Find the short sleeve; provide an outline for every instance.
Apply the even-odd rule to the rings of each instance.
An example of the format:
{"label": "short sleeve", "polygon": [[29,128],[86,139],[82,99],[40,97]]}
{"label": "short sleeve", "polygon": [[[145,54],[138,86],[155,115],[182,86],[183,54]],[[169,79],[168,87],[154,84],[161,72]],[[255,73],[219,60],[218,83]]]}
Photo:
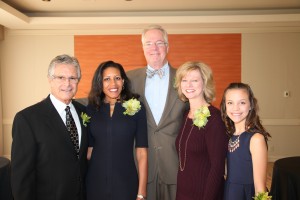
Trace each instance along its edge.
{"label": "short sleeve", "polygon": [[[91,130],[90,123],[87,123],[87,127],[88,139],[88,147],[93,147],[94,145],[94,137],[92,135]],[[92,117],[95,112],[95,109],[89,104],[86,109],[87,115],[91,117]]]}
{"label": "short sleeve", "polygon": [[148,141],[147,128],[147,124],[146,113],[144,105],[141,102],[141,109],[136,115],[136,126],[137,126],[136,130],[135,147],[143,147],[147,148],[148,146]]}

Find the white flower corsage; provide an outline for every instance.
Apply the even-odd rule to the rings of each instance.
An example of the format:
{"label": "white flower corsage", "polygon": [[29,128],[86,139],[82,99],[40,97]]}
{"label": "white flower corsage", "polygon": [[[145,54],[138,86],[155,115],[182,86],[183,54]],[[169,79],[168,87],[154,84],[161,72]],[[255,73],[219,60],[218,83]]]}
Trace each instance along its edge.
{"label": "white flower corsage", "polygon": [[207,106],[203,106],[201,107],[195,111],[193,121],[193,125],[194,125],[200,128],[205,126],[206,125],[208,121],[208,117],[211,116],[210,113],[210,112]]}
{"label": "white flower corsage", "polygon": [[125,115],[129,115],[132,116],[136,114],[141,108],[140,100],[139,102],[137,99],[133,98],[129,100],[124,102],[122,105],[126,110],[122,113]]}
{"label": "white flower corsage", "polygon": [[87,115],[87,114],[82,112],[81,115],[82,121],[84,126],[86,127],[87,125],[88,122],[89,124],[91,117]]}

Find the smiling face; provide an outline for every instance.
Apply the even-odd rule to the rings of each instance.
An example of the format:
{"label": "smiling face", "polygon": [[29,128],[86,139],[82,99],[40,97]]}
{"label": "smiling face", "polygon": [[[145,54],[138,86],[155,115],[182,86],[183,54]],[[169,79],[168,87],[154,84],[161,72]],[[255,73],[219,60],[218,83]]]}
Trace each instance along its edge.
{"label": "smiling face", "polygon": [[167,61],[166,57],[168,52],[168,46],[166,43],[163,45],[158,45],[156,44],[161,44],[162,42],[166,42],[163,37],[163,33],[159,30],[155,29],[152,29],[145,33],[143,48],[144,52],[145,59],[146,57],[147,62],[152,68],[157,69],[161,68]]}
{"label": "smiling face", "polygon": [[244,89],[228,89],[225,95],[226,114],[236,125],[240,124],[243,128],[245,126],[246,118],[251,108],[250,102],[249,100],[249,96],[246,90]]}
{"label": "smiling face", "polygon": [[57,99],[66,104],[69,104],[76,93],[77,92],[78,80],[77,70],[73,65],[69,64],[57,64],[54,69],[53,73],[53,77],[48,77],[48,81],[50,85],[51,90],[51,94],[55,96]]}
{"label": "smiling face", "polygon": [[191,70],[183,77],[180,84],[181,84],[181,90],[185,97],[190,100],[195,99],[202,99],[203,97],[203,82],[200,71],[198,70]]}
{"label": "smiling face", "polygon": [[115,103],[119,98],[120,100],[120,96],[124,82],[124,80],[122,79],[120,71],[116,68],[112,67],[107,67],[103,72],[103,76],[102,74],[103,80],[103,92],[105,95],[105,101],[111,103]]}

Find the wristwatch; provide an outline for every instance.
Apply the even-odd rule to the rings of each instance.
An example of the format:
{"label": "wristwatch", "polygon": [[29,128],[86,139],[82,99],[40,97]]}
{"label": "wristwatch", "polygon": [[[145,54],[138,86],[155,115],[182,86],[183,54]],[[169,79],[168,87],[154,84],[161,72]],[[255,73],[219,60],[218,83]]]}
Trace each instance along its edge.
{"label": "wristwatch", "polygon": [[141,200],[146,200],[146,197],[142,196],[144,195],[138,194],[137,197],[138,198]]}

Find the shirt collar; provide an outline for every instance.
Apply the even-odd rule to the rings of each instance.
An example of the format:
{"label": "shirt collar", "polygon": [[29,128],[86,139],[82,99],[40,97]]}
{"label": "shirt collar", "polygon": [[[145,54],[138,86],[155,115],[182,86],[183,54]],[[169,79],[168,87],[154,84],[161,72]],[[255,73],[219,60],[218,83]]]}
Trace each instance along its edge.
{"label": "shirt collar", "polygon": [[[168,71],[169,67],[168,62],[166,62],[166,64],[160,69],[165,69],[163,70]],[[156,69],[153,68],[149,65],[147,65],[147,69],[154,70]]]}
{"label": "shirt collar", "polygon": [[72,101],[67,105],[56,98],[54,95],[50,94],[50,99],[56,109],[59,113],[63,111],[65,111],[66,106],[70,106],[70,109],[73,110],[75,109],[72,103]]}

